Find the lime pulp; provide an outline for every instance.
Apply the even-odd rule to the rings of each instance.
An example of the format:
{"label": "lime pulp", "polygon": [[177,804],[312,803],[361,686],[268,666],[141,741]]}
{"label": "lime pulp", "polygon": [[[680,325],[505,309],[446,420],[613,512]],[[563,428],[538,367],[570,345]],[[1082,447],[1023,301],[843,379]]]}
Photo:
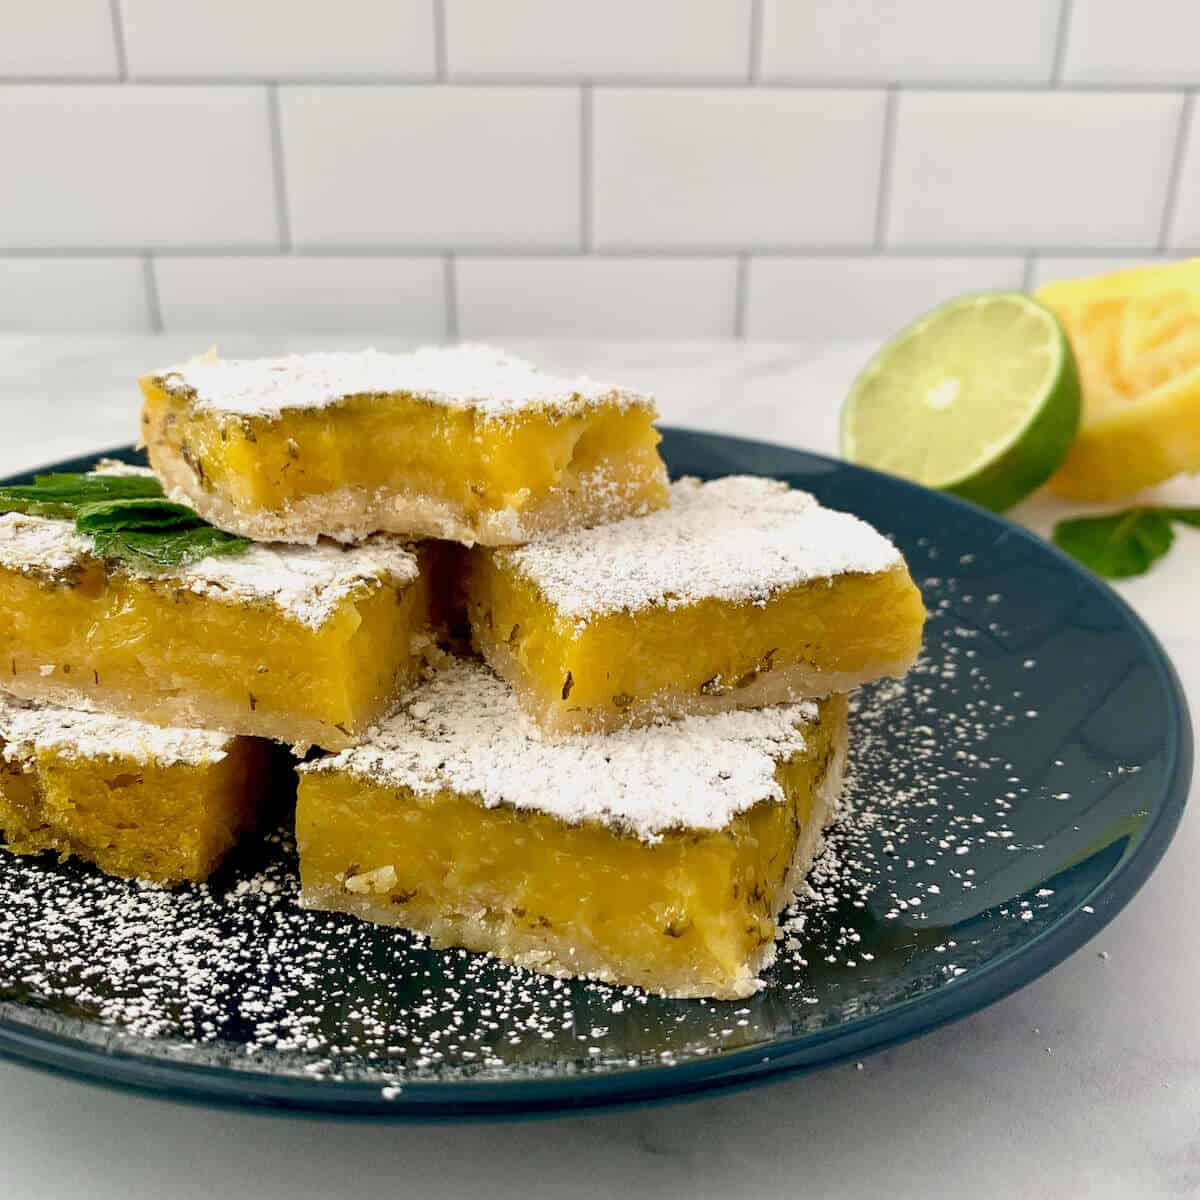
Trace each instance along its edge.
{"label": "lime pulp", "polygon": [[961,295],[926,314],[887,342],[856,379],[842,411],[841,450],[848,460],[953,493],[996,511],[1006,509],[1045,482],[1063,462],[1080,422],[1080,389],[1076,364],[1065,333],[1054,313],[1023,293],[992,292]]}

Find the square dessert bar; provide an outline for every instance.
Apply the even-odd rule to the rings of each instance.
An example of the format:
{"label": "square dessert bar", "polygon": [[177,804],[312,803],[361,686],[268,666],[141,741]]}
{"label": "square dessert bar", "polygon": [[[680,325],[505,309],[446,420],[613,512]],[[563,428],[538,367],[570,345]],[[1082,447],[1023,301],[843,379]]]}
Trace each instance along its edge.
{"label": "square dessert bar", "polygon": [[0,693],[0,828],[5,848],[15,853],[57,852],[61,858],[78,857],[111,874],[169,884],[207,879],[242,831],[254,826],[265,785],[269,750],[266,742],[204,731],[158,727],[126,718],[36,704]]}
{"label": "square dessert bar", "polygon": [[522,967],[560,976],[586,976],[678,997],[741,998],[759,989],[758,972],[773,960],[777,915],[807,872],[839,795],[846,747],[846,697],[701,717],[643,729],[546,741],[522,718],[511,690],[481,664],[460,660],[412,693],[399,711],[363,746],[301,765],[296,816],[303,906],[349,913],[427,934],[436,946],[487,951]]}
{"label": "square dessert bar", "polygon": [[329,353],[256,360],[201,359],[143,377],[143,435],[152,465],[167,489],[217,526],[260,540],[312,543],[320,534],[350,542],[376,531],[491,545],[522,543],[537,533],[605,521],[659,507],[666,502],[666,478],[652,423],[656,408],[649,397],[604,384],[543,374],[528,363],[485,347],[468,346],[451,349],[426,348],[413,354]]}
{"label": "square dessert bar", "polygon": [[336,749],[355,743],[394,701],[398,690],[415,676],[430,645],[428,581],[418,555],[393,538],[375,538],[357,547],[254,545],[242,553],[154,571],[94,555],[91,542],[68,521],[7,512],[0,521],[0,688],[21,696],[70,707],[85,704],[157,724],[217,729]]}
{"label": "square dessert bar", "polygon": [[672,506],[651,515],[541,539],[520,548],[470,551],[465,596],[476,646],[496,672],[512,684],[524,709],[551,731],[612,730],[661,718],[758,706],[841,692],[878,677],[904,674],[919,652],[925,609],[900,553],[887,539],[857,517],[822,507],[814,498],[775,480],[734,476],[707,483],[688,478],[671,485]]}

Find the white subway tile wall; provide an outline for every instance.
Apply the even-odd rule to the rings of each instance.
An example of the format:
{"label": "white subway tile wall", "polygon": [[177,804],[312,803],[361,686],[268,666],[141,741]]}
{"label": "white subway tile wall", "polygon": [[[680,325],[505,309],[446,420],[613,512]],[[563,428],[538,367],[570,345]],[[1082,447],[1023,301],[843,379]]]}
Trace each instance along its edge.
{"label": "white subway tile wall", "polygon": [[637,339],[650,329],[658,338],[729,337],[735,333],[738,264],[734,258],[632,258],[563,256],[550,258],[458,258],[455,271],[459,336],[469,338],[533,337]]}
{"label": "white subway tile wall", "polygon": [[762,71],[768,81],[782,80],[863,83],[1049,83],[1052,74],[1061,0],[1009,0],[981,4],[968,0],[921,0],[917,3],[894,0],[763,0]]}
{"label": "white subway tile wall", "polygon": [[593,218],[595,243],[601,249],[800,247],[806,245],[866,246],[874,236],[886,99],[882,92],[738,89],[605,88],[594,92]]}
{"label": "white subway tile wall", "polygon": [[1168,245],[1177,248],[1200,248],[1200,122],[1195,119],[1195,96],[1189,95],[1185,107],[1181,138],[1181,159],[1173,197],[1173,205],[1168,233]]}
{"label": "white subway tile wall", "polygon": [[1075,4],[1063,62],[1063,78],[1068,81],[1097,84],[1154,85],[1194,85],[1200,83],[1200,54],[1196,53],[1200,37],[1200,6],[1186,0],[1085,0]]}
{"label": "white subway tile wall", "polygon": [[196,86],[143,88],[104,84],[75,86],[0,84],[0,160],[5,165],[0,208],[0,248],[127,250],[132,248],[236,246],[250,248],[278,245],[278,236],[267,95],[259,88]]}
{"label": "white subway tile wall", "polygon": [[897,246],[1022,246],[1050,248],[1072,246],[1083,236],[1095,248],[1133,248],[1155,244],[1162,234],[1168,187],[1182,111],[1182,97],[1170,94],[1018,93],[901,93],[898,103],[888,227],[888,240]]}
{"label": "white subway tile wall", "polygon": [[136,80],[183,78],[273,80],[295,78],[394,78],[428,80],[436,74],[433,10],[427,0],[338,0],[336,6],[279,0],[121,0],[128,73]]}
{"label": "white subway tile wall", "polygon": [[93,258],[54,257],[0,258],[0,330],[28,333],[50,330],[65,332],[146,333],[153,327],[146,283],[147,260],[136,256]]}
{"label": "white subway tile wall", "polygon": [[153,261],[154,279],[161,318],[167,328],[184,331],[259,329],[277,331],[348,333],[390,332],[439,341],[447,333],[446,270],[440,257],[300,257],[188,257],[160,256]]}
{"label": "white subway tile wall", "polygon": [[444,0],[448,67],[451,79],[557,80],[719,80],[746,81],[751,33],[751,0],[579,0]]}
{"label": "white subway tile wall", "polygon": [[1200,250],[1200,128],[1193,93],[1200,85],[1200,8],[1173,0],[922,0],[506,0],[343,0],[333,7],[274,0],[61,0],[10,6],[0,26],[0,330],[193,330],[201,339],[234,329],[452,337],[746,337],[815,340],[887,332],[956,291],[1017,286]]}
{"label": "white subway tile wall", "polygon": [[45,0],[45,2],[6,4],[0,24],[0,77],[60,79],[65,78],[118,78],[120,71],[114,17],[109,4],[100,0]]}
{"label": "white subway tile wall", "polygon": [[792,340],[810,338],[831,339],[870,335],[883,337],[901,327],[918,314],[964,291],[1021,288],[1025,271],[1025,257],[961,258],[845,257],[841,256],[752,258],[750,268],[745,334],[753,338]]}
{"label": "white subway tile wall", "polygon": [[572,88],[549,88],[336,86],[281,88],[278,94],[291,233],[298,247],[397,246],[446,249],[503,246],[573,249],[580,237],[580,97]]}

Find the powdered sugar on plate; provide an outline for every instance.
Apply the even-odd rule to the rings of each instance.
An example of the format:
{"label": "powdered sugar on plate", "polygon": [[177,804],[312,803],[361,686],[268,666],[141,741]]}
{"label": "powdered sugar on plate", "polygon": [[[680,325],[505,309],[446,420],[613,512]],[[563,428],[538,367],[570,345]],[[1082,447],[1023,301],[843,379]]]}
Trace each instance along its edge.
{"label": "powdered sugar on plate", "polygon": [[684,606],[707,598],[761,604],[782,589],[847,573],[878,573],[903,563],[902,556],[889,540],[854,515],[822,507],[812,496],[778,481],[748,476],[731,476],[705,483],[691,477],[678,480],[671,487],[671,506],[643,517],[634,517],[591,529],[571,531],[498,552],[497,558],[531,580],[559,613],[578,619],[605,613],[636,610],[649,605]]}
{"label": "powdered sugar on plate", "polygon": [[[937,559],[938,546],[912,538],[910,557],[930,610],[925,657],[904,681],[865,687],[852,713],[847,802],[805,889],[778,929],[778,956],[762,992],[742,1002],[672,1001],[600,983],[547,978],[464,951],[437,951],[405,931],[298,908],[295,846],[284,831],[241,848],[210,883],[169,892],[105,877],[86,865],[0,856],[0,1021],[25,1037],[63,1036],[74,1049],[101,1048],[97,1071],[116,1070],[123,1051],[162,1065],[197,1064],[264,1085],[320,1080],[319,1100],[356,1105],[390,1090],[392,1109],[441,1096],[441,1085],[473,1081],[574,1080],[726,1057],[768,1059],[798,1038],[821,1037],[920,1001],[1052,931],[1081,906],[1090,912],[1096,855],[1115,864],[1130,818],[1147,800],[1138,761],[1097,757],[1098,737],[1110,741],[1124,719],[1097,692],[1051,682],[1063,659],[1040,620],[1044,598],[1028,589],[1003,596],[1013,568],[1035,557],[1014,538],[965,584]],[[1111,622],[1085,618],[1068,634],[1080,659],[1093,665],[1113,647]],[[1095,843],[1097,805],[1117,840],[1101,852]],[[1097,765],[1086,786],[1063,787],[1064,760],[1079,779],[1089,761]],[[1109,663],[1116,681],[1130,673],[1128,658]],[[1087,618],[1111,611],[1101,597]],[[1087,712],[1107,718],[1089,732]],[[1107,965],[1095,959],[1097,988]]]}
{"label": "powdered sugar on plate", "polygon": [[483,345],[464,345],[453,347],[427,347],[410,354],[389,354],[370,349],[359,352],[316,353],[275,358],[225,360],[209,355],[152,374],[170,394],[187,398],[198,408],[247,417],[277,418],[285,410],[326,408],[352,397],[400,394],[450,408],[470,410],[495,420],[541,409],[560,414],[573,413],[603,405],[654,407],[650,396],[585,378],[567,378],[546,374],[524,360]]}
{"label": "powdered sugar on plate", "polygon": [[302,772],[343,771],[391,786],[403,786],[427,795],[446,788],[478,797],[487,808],[503,805],[542,812],[568,823],[595,821],[654,843],[669,829],[719,829],[759,802],[784,799],[774,773],[780,760],[805,749],[804,727],[817,720],[817,706],[807,702],[764,709],[688,717],[680,721],[604,735],[576,735],[548,742],[521,712],[510,688],[480,664],[458,660],[411,693],[400,709],[361,746],[302,765]]}
{"label": "powdered sugar on plate", "polygon": [[80,759],[97,758],[159,764],[163,766],[215,764],[224,758],[234,738],[227,734],[201,730],[157,727],[140,721],[82,709],[69,709],[22,700],[0,692],[0,755],[5,761],[23,763],[40,751],[52,751],[64,757]]}

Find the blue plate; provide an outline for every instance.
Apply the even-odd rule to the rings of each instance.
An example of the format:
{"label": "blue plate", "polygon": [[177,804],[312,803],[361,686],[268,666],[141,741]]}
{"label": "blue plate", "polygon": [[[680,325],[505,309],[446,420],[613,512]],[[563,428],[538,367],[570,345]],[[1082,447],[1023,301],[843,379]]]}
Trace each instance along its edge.
{"label": "blue plate", "polygon": [[863,689],[853,714],[855,815],[836,829],[813,891],[789,914],[765,990],[741,1003],[668,1001],[594,984],[545,980],[463,952],[435,953],[407,934],[293,907],[294,863],[286,834],[244,849],[211,885],[170,895],[138,889],[74,864],[0,857],[0,1051],[28,1063],[190,1101],[410,1118],[545,1113],[685,1096],[858,1058],[980,1009],[1036,978],[1079,948],[1124,906],[1155,867],[1178,825],[1191,774],[1192,751],[1186,703],[1169,660],[1140,620],[1111,590],[1029,533],[970,505],[873,472],[781,447],[672,429],[665,432],[663,451],[673,474],[777,476],[877,525],[901,546],[931,610],[923,665],[905,682]]}

